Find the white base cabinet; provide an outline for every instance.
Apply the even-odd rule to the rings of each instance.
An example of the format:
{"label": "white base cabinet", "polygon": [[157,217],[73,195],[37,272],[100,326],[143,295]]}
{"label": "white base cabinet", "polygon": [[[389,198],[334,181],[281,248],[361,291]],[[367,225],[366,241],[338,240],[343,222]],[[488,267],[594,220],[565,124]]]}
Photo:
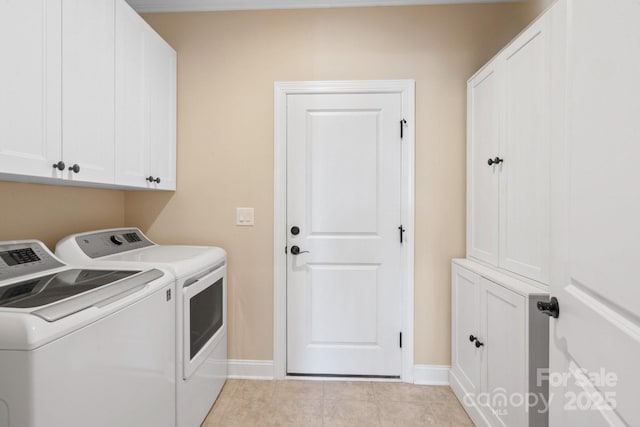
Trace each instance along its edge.
{"label": "white base cabinet", "polygon": [[548,385],[546,378],[548,359],[549,318],[538,311],[536,307],[537,301],[548,301],[548,293],[536,287],[467,259],[459,259],[452,262],[452,365],[450,373],[450,382],[452,389],[477,426],[538,427],[548,425],[546,406],[548,398]]}
{"label": "white base cabinet", "polygon": [[[0,68],[0,180],[109,188],[175,190],[176,164],[176,52],[122,0],[5,0],[0,3],[0,46],[6,66]],[[135,181],[124,179],[130,173],[139,175]]]}

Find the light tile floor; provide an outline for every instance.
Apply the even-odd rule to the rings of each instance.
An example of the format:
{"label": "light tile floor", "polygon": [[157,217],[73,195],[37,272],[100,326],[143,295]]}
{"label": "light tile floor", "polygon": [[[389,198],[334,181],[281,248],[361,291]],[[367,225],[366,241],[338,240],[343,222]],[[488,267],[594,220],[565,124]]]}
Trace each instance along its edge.
{"label": "light tile floor", "polygon": [[225,385],[202,427],[260,427],[264,426],[309,427],[319,426],[338,427],[411,427],[417,426],[474,427],[472,423],[449,387],[443,386],[422,386],[399,383],[381,382],[350,382],[287,380],[283,381],[258,381],[229,379]]}

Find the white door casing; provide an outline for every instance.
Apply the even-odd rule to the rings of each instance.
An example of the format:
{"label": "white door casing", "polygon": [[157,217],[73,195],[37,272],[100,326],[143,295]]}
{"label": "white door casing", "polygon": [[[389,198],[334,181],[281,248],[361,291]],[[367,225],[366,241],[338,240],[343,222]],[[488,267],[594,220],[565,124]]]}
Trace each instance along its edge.
{"label": "white door casing", "polygon": [[[365,81],[361,82],[307,82],[275,83],[275,102],[274,347],[275,377],[283,378],[287,372],[298,373],[373,375],[400,375],[404,381],[411,381],[413,365],[413,98],[414,81]],[[383,301],[400,308],[397,319],[385,318]],[[287,315],[301,319],[298,331],[290,331],[287,343]],[[394,139],[397,146],[386,153],[380,146],[383,139]],[[297,347],[305,353],[304,358],[286,357],[286,350]],[[378,340],[389,342],[393,329],[393,350],[380,351]],[[284,253],[287,245],[310,251],[296,256]],[[287,185],[290,194],[296,194],[301,203],[290,203],[287,213]],[[378,140],[378,147],[372,149],[362,145],[363,140]],[[399,245],[399,224],[405,226],[404,245]],[[402,141],[399,134],[401,117],[407,120]],[[293,224],[300,227],[301,233],[295,237],[288,230]],[[306,144],[292,144],[292,134],[297,134]],[[394,267],[400,274],[393,285],[389,283]],[[315,361],[311,370],[299,363],[305,359]],[[286,300],[300,299],[304,304],[289,304],[288,315]],[[287,155],[291,172],[297,179],[287,179]],[[386,222],[395,225],[380,233],[380,226]],[[377,280],[378,290],[370,293],[370,283]],[[398,338],[403,331],[403,349],[398,350]],[[336,322],[349,322],[352,326],[336,328]],[[326,163],[335,164],[331,170],[317,166]],[[329,353],[340,362],[327,363]],[[380,260],[391,255],[389,267]],[[357,174],[349,173],[357,162]],[[291,279],[287,296],[287,274]],[[381,191],[389,200],[380,198]],[[311,205],[314,213],[306,212]],[[287,258],[291,268],[287,273]],[[355,304],[358,315],[351,309]],[[355,199],[348,194],[359,194]],[[364,305],[367,300],[375,304]]]}
{"label": "white door casing", "polygon": [[[551,293],[559,300],[559,318],[551,319],[550,340],[551,397],[550,425],[611,426],[640,426],[640,408],[637,403],[637,388],[640,381],[638,358],[640,351],[640,289],[637,285],[638,265],[640,250],[640,171],[638,167],[640,124],[640,56],[640,3],[636,0],[569,0],[560,3],[567,8],[566,72],[559,73],[558,87],[567,87],[566,106],[554,126],[553,150],[552,251]],[[558,53],[556,63],[565,64],[563,54]]]}

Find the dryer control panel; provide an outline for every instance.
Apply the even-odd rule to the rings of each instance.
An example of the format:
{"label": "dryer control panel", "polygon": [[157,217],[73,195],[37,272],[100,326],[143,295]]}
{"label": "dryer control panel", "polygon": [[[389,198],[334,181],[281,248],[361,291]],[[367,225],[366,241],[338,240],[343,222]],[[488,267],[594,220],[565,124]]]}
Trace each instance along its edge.
{"label": "dryer control panel", "polygon": [[78,247],[89,257],[93,259],[116,254],[154,245],[138,228],[127,228],[125,229],[118,229],[108,230],[77,236],[75,238]]}
{"label": "dryer control panel", "polygon": [[36,241],[15,241],[13,242],[0,242],[0,281],[38,273],[56,268],[62,267],[66,265],[56,259],[46,248],[42,242]]}

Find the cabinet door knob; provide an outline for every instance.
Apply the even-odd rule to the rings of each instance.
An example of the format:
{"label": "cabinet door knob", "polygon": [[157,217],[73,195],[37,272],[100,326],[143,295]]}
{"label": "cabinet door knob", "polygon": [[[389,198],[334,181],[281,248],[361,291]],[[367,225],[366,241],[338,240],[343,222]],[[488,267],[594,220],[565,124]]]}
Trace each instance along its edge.
{"label": "cabinet door knob", "polygon": [[480,342],[476,337],[475,343],[475,347],[478,348],[479,348],[484,345],[482,342]]}
{"label": "cabinet door knob", "polygon": [[75,165],[68,167],[69,171],[71,171],[75,173],[79,173],[80,171],[80,166],[77,164],[73,164]]}
{"label": "cabinet door knob", "polygon": [[489,166],[496,164],[496,165],[501,163],[505,160],[498,157],[494,158],[496,159],[489,159],[487,162]]}
{"label": "cabinet door knob", "polygon": [[161,181],[159,177],[154,178],[153,176],[150,176],[145,179],[149,182],[154,182],[159,184]]}
{"label": "cabinet door knob", "polygon": [[155,182],[158,184],[161,182],[160,177],[156,177]]}
{"label": "cabinet door knob", "polygon": [[477,340],[477,339],[474,335],[470,335],[469,337],[469,341],[473,343],[473,342]]}
{"label": "cabinet door knob", "polygon": [[53,168],[55,168],[61,171],[63,171],[64,170],[66,166],[64,162],[63,161],[59,161],[59,162],[53,164]]}

